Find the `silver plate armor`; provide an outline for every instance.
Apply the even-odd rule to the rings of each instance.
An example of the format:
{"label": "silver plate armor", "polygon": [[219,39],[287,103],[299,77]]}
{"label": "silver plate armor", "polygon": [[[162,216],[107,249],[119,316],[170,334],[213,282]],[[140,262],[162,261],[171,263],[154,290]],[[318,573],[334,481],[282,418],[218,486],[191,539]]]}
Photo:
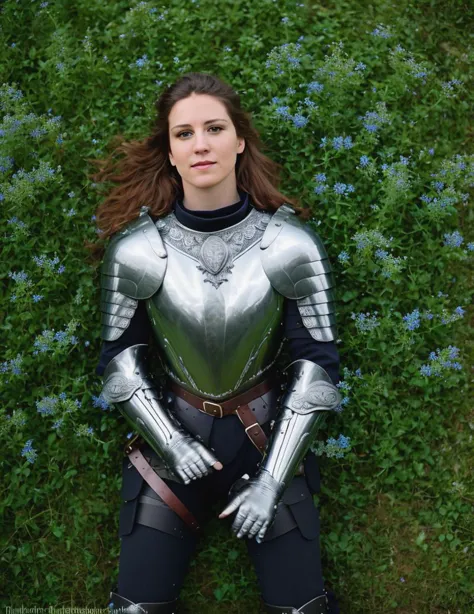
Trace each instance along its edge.
{"label": "silver plate armor", "polygon": [[157,221],[157,225],[168,254],[168,267],[161,288],[146,304],[156,337],[166,360],[165,368],[173,379],[185,388],[207,398],[218,400],[232,397],[262,380],[278,355],[282,339],[282,317],[283,297],[274,290],[263,269],[260,257],[260,242],[271,216],[253,209],[245,219],[231,227],[215,232],[201,232],[189,229],[178,222],[173,213]]}
{"label": "silver plate armor", "polygon": [[261,243],[263,267],[274,288],[286,298],[297,299],[297,304],[304,325],[315,340],[327,342],[335,340],[337,336],[334,299],[335,300],[333,275],[326,251],[320,237],[298,219],[294,211],[284,204],[277,210],[268,226]]}
{"label": "silver plate armor", "polygon": [[327,342],[336,338],[333,283],[330,265],[321,239],[298,219],[291,208],[283,206],[274,214],[253,209],[244,220],[224,230],[204,233],[180,225],[173,212],[155,223],[144,213],[109,243],[102,268],[102,338],[109,341],[118,339],[129,324],[140,299],[145,300],[152,327],[161,351],[164,368],[173,380],[197,395],[218,401],[234,396],[263,380],[275,361],[281,348],[284,297],[296,299],[303,323],[315,339]]}
{"label": "silver plate armor", "polygon": [[342,398],[340,393],[325,370],[317,364],[307,360],[298,360],[291,364],[292,370],[292,381],[285,396],[282,401],[282,407],[275,424],[267,447],[265,459],[262,464],[262,471],[267,472],[279,483],[287,486],[295,474],[311,443],[311,436],[324,420],[324,414],[338,406]]}
{"label": "silver plate armor", "polygon": [[113,341],[119,338],[123,332],[129,325],[138,304],[138,299],[147,299],[157,292],[165,275],[167,255],[160,236],[148,215],[142,215],[134,221],[112,239],[107,247],[101,270],[101,295],[102,329],[101,335],[104,340]]}

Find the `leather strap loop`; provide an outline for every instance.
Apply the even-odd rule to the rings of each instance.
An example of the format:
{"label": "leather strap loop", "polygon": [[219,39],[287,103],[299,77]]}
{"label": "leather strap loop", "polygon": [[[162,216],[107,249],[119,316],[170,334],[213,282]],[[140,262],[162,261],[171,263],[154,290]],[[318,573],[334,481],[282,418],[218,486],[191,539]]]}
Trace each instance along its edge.
{"label": "leather strap loop", "polygon": [[129,459],[143,478],[155,492],[189,527],[195,531],[199,531],[200,529],[198,522],[192,514],[161,478],[158,475],[147,461],[136,444],[130,444],[127,453]]}
{"label": "leather strap loop", "polygon": [[264,432],[248,405],[245,405],[235,410],[235,412],[244,426],[247,435],[254,445],[260,452],[263,456],[266,446],[267,438]]}

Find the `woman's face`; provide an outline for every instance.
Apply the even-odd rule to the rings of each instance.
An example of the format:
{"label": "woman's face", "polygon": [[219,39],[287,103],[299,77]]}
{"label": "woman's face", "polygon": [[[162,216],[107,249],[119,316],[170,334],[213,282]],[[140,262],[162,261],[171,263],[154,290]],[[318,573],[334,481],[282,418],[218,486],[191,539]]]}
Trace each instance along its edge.
{"label": "woman's face", "polygon": [[[235,181],[235,167],[238,153],[242,152],[245,147],[245,140],[237,136],[235,128],[223,104],[215,98],[209,95],[191,93],[190,96],[177,102],[172,108],[168,118],[170,149],[169,157],[171,164],[175,166],[184,184],[189,184],[196,188],[211,188],[226,181]],[[208,161],[214,163],[209,166],[195,166],[197,162]]]}

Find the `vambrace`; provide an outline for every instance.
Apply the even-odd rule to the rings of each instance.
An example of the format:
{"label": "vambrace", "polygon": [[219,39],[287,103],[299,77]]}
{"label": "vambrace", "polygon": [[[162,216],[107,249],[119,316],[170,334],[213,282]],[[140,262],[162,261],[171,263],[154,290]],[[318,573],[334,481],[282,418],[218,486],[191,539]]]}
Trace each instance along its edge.
{"label": "vambrace", "polygon": [[340,404],[342,398],[340,393],[325,370],[317,364],[307,360],[298,360],[292,363],[293,371],[293,377],[287,392],[282,401],[282,407],[278,415],[269,439],[265,456],[261,466],[261,471],[267,472],[278,482],[286,488],[296,473],[308,450],[312,440],[312,436],[325,421],[325,412],[332,410]]}
{"label": "vambrace", "polygon": [[125,349],[109,362],[104,373],[104,387],[101,395],[110,403],[116,405],[124,416],[133,427],[135,431],[139,433],[159,455],[163,456],[163,448],[171,443],[174,433],[180,429],[180,425],[160,403],[158,393],[155,386],[147,374],[146,362],[147,344],[138,344]]}
{"label": "vambrace", "polygon": [[177,419],[161,404],[159,395],[154,384],[148,376],[147,361],[147,344],[138,344],[125,349],[110,361],[104,372],[104,386],[101,394],[108,402],[116,405],[126,419],[164,461],[169,469],[186,483],[207,474],[218,460],[209,451],[185,431]]}

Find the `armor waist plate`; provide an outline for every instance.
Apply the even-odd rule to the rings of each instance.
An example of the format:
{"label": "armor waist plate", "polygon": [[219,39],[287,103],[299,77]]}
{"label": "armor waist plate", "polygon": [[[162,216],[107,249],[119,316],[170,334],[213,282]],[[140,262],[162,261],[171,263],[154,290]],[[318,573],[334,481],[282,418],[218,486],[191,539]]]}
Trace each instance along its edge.
{"label": "armor waist plate", "polygon": [[228,399],[262,381],[278,355],[282,341],[282,328],[283,296],[273,289],[261,264],[260,241],[271,215],[253,209],[245,219],[232,227],[209,233],[192,230],[179,223],[173,213],[157,221],[156,225],[164,241],[168,255],[168,266],[161,288],[146,303],[153,330],[161,349],[165,369],[173,380],[197,395],[217,400]]}

